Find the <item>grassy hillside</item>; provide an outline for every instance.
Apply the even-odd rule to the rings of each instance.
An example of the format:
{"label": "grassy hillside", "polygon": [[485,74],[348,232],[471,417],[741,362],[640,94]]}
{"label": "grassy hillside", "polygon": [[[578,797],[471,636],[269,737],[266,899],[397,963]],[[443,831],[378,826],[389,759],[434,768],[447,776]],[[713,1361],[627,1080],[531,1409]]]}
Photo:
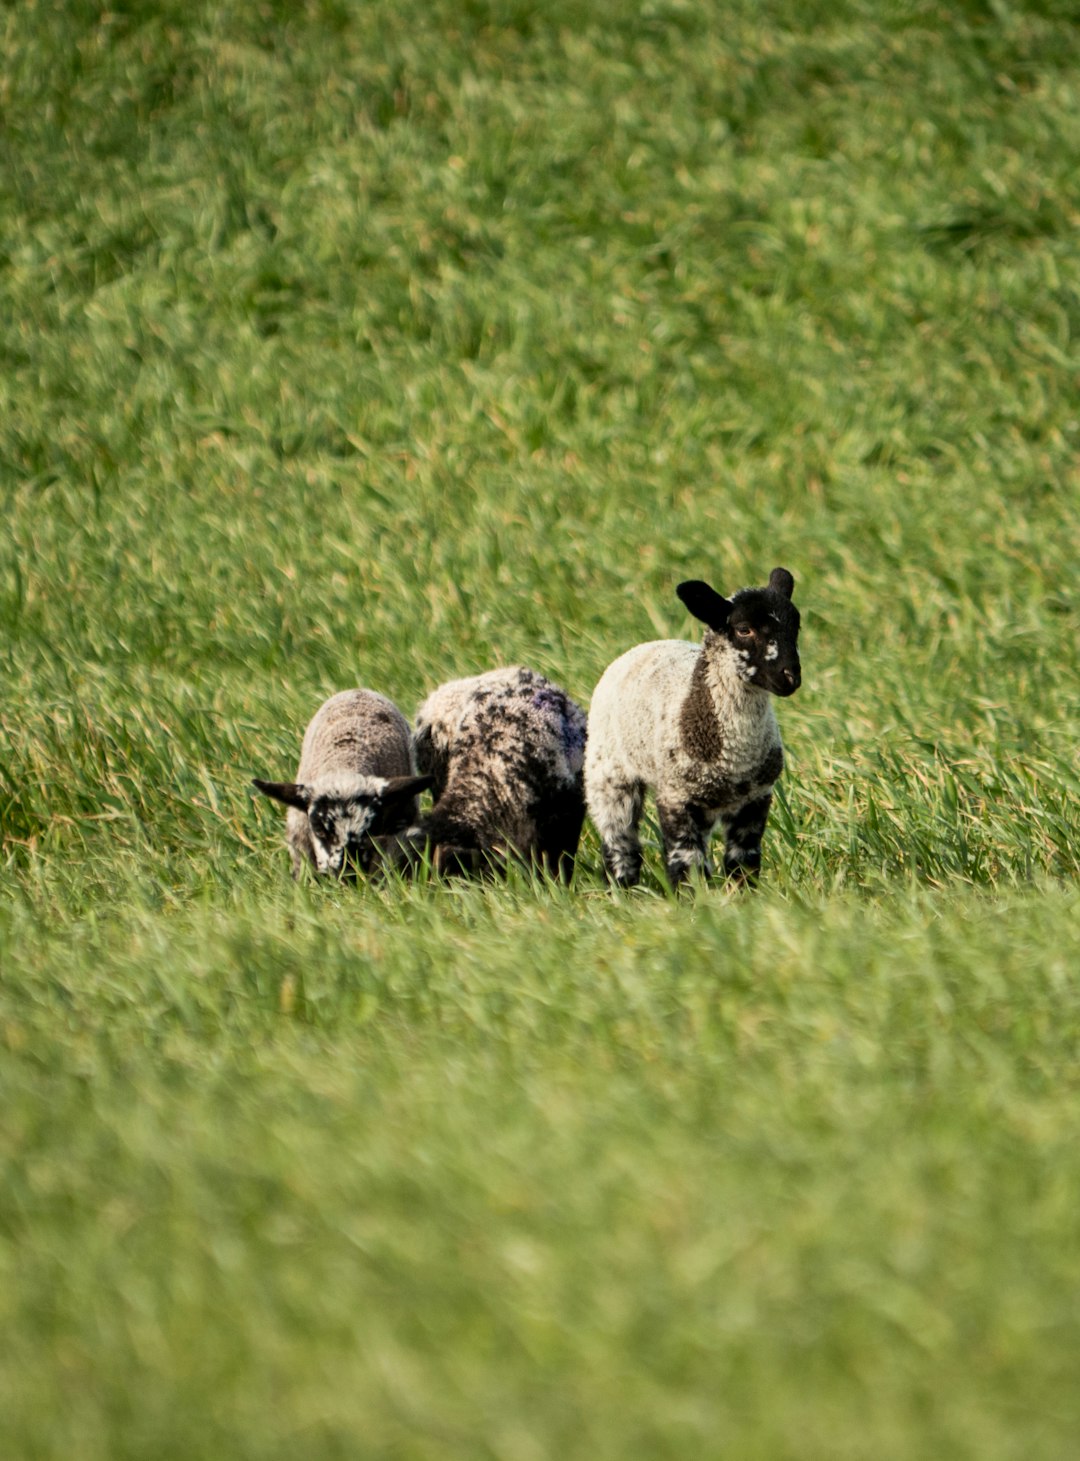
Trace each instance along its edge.
{"label": "grassy hillside", "polygon": [[[1072,4],[522,0],[94,5],[26,2],[0,18],[0,838],[0,1413],[18,1458],[582,1458],[1059,1458],[1077,1432],[1080,969],[1076,558],[1080,532],[1080,43]],[[410,711],[439,679],[514,660],[547,671],[585,702],[604,665],[641,638],[697,635],[672,592],[681,577],[760,584],[775,563],[792,568],[803,618],[804,689],[779,710],[790,761],[757,895],[665,899],[656,872],[630,896],[607,890],[590,831],[572,894],[544,886],[330,889],[290,884],[277,811],[249,795],[249,776],[289,774],[307,717],[331,690],[369,683]]]}

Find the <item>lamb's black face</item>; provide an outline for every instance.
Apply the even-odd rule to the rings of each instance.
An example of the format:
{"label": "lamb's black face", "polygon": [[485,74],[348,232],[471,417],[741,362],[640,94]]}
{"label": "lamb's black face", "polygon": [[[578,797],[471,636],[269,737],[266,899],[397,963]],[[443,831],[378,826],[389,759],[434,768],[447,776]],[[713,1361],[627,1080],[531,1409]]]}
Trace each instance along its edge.
{"label": "lamb's black face", "polygon": [[397,830],[415,809],[415,798],[433,784],[431,775],[383,778],[348,772],[325,776],[317,786],[300,783],[270,782],[255,778],[253,784],[266,795],[306,814],[316,872],[321,875],[347,878],[370,868],[375,850],[373,836]]}
{"label": "lamb's black face", "polygon": [[773,589],[746,589],[733,596],[727,622],[722,631],[737,653],[740,677],[755,686],[780,696],[788,696],[798,689],[801,682],[801,669],[797,645],[800,622],[799,612],[788,598]]}
{"label": "lamb's black face", "polygon": [[370,833],[382,809],[377,795],[357,795],[349,797],[319,796],[313,800],[307,811],[318,872],[341,877],[358,866],[365,866],[370,849]]}

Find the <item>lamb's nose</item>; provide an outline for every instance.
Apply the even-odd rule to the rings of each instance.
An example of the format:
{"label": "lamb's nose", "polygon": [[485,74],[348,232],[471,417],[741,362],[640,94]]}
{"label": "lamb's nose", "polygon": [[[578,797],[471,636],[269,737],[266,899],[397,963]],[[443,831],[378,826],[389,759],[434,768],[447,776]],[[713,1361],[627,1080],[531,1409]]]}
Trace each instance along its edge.
{"label": "lamb's nose", "polygon": [[782,672],[783,677],[786,681],[793,689],[797,688],[801,682],[801,677],[798,671],[786,668]]}

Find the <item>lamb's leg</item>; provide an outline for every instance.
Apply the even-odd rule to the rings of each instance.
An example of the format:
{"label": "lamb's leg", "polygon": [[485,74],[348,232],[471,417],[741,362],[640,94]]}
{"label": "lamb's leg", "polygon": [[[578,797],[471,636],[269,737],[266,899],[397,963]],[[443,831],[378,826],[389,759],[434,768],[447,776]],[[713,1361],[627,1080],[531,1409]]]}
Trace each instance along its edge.
{"label": "lamb's leg", "polygon": [[725,841],[724,865],[727,876],[733,880],[753,885],[757,883],[761,862],[761,844],[772,800],[771,792],[745,804],[734,814],[723,818]]}
{"label": "lamb's leg", "polygon": [[544,815],[537,826],[537,847],[541,864],[550,876],[557,876],[568,885],[572,878],[585,810],[580,790],[558,797],[551,797],[546,805]]}
{"label": "lamb's leg", "polygon": [[483,875],[490,873],[493,869],[481,848],[444,844],[440,844],[434,848],[433,864],[437,872],[444,877]]}
{"label": "lamb's leg", "polygon": [[693,872],[700,872],[707,878],[713,874],[707,855],[708,840],[712,827],[712,820],[700,806],[658,802],[657,809],[663,843],[666,873],[672,887],[676,887]]}
{"label": "lamb's leg", "polygon": [[609,781],[590,791],[589,810],[601,838],[605,868],[610,878],[621,887],[634,886],[639,881],[643,862],[638,831],[644,797],[644,788],[639,784]]}
{"label": "lamb's leg", "polygon": [[405,829],[394,833],[373,834],[366,850],[367,856],[365,870],[374,875],[392,870],[407,878],[413,876],[423,856],[427,839],[421,830]]}

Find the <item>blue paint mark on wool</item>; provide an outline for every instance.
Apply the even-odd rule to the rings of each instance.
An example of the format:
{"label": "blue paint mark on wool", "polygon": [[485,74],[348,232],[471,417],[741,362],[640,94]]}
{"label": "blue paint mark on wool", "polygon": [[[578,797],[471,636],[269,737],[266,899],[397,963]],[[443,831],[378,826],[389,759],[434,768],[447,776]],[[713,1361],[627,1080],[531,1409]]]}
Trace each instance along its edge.
{"label": "blue paint mark on wool", "polygon": [[578,723],[568,715],[567,697],[561,691],[546,686],[537,690],[532,697],[532,705],[554,724],[564,753],[570,758],[583,753],[586,739],[584,725]]}

